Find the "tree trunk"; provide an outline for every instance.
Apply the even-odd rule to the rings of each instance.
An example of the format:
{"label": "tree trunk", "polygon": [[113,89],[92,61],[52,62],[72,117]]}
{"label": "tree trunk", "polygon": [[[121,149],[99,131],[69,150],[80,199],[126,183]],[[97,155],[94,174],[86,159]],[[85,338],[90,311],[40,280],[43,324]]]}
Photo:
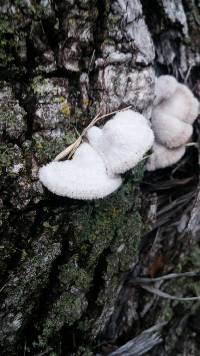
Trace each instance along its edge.
{"label": "tree trunk", "polygon": [[[200,331],[198,315],[198,302],[171,301],[144,290],[145,285],[136,281],[136,277],[147,276],[154,277],[172,272],[199,270],[200,264],[200,253],[198,234],[198,153],[195,147],[189,148],[181,162],[174,167],[150,174],[144,172],[144,161],[125,176],[123,186],[115,193],[105,199],[87,202],[58,197],[44,189],[37,178],[38,168],[51,160],[65,147],[72,142],[97,113],[107,113],[130,106],[150,119],[153,99],[155,74],[169,73],[184,81],[200,96],[199,52],[200,36],[198,32],[200,17],[200,2],[192,0],[118,0],[51,0],[0,0],[0,43],[1,92],[0,141],[1,213],[0,272],[1,282],[0,333],[1,355],[89,355],[114,353],[117,348],[131,340],[132,351],[120,351],[115,354],[137,355],[147,353],[151,355],[198,355],[198,338]],[[199,281],[180,279],[155,285],[169,293],[183,296],[200,294]],[[145,340],[145,347],[143,351],[138,346],[133,350],[138,341]],[[200,136],[196,125],[195,141]]]}

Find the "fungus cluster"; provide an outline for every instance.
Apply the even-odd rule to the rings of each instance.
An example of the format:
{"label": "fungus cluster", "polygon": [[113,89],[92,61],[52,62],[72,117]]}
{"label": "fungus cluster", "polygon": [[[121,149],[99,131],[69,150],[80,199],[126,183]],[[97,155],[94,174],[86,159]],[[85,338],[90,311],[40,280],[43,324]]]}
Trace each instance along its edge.
{"label": "fungus cluster", "polygon": [[140,114],[131,110],[117,113],[114,118],[107,122],[102,129],[95,126],[88,130],[87,137],[90,144],[99,154],[102,158],[104,162],[109,175],[118,174],[122,174],[136,166],[143,156],[152,146],[154,140],[154,136],[152,131],[146,118]]}
{"label": "fungus cluster", "polygon": [[150,171],[170,166],[174,164],[181,159],[185,152],[185,146],[191,139],[193,131],[192,125],[198,115],[199,107],[199,102],[194,96],[190,89],[183,84],[178,83],[174,77],[167,75],[163,75],[156,79],[154,107],[152,113],[152,127],[155,137],[155,142],[153,146],[153,152],[148,160],[146,168]]}
{"label": "fungus cluster", "polygon": [[120,176],[114,175],[110,178],[107,174],[105,166],[102,159],[94,149],[88,143],[84,142],[77,149],[72,160],[67,160],[59,162],[54,161],[41,168],[39,173],[39,177],[43,184],[52,192],[61,196],[66,196],[71,198],[87,200],[90,199],[102,198],[108,195],[117,189],[122,184],[122,180]]}
{"label": "fungus cluster", "polygon": [[88,142],[84,142],[79,146],[74,155],[72,160],[67,160],[59,162],[54,161],[41,168],[39,172],[39,179],[50,191],[58,195],[65,196],[77,199],[90,200],[104,197],[110,194],[120,187],[122,181],[121,174],[132,168],[142,159],[144,154],[152,147],[154,139],[154,135],[146,119],[141,115],[131,110],[126,110],[118,113],[101,128],[94,126],[87,131],[86,138]]}
{"label": "fungus cluster", "polygon": [[[199,103],[192,93],[185,85],[178,83],[174,77],[167,75],[163,75],[156,79],[154,104],[152,114],[152,129],[150,128],[148,120],[140,114],[131,110],[120,111],[102,127],[92,126],[95,122],[94,120],[84,131],[80,138],[77,140],[79,145],[84,134],[84,142],[80,144],[74,155],[72,160],[59,161],[54,161],[41,168],[39,172],[39,180],[52,192],[61,196],[65,196],[76,199],[89,200],[105,197],[119,188],[122,183],[121,175],[137,165],[142,159],[145,153],[152,147],[153,152],[147,162],[146,169],[150,171],[170,166],[174,164],[181,159],[185,152],[185,146],[192,137],[193,129],[192,125],[198,114],[199,107]],[[63,154],[67,149],[57,156],[56,159],[64,158]]]}

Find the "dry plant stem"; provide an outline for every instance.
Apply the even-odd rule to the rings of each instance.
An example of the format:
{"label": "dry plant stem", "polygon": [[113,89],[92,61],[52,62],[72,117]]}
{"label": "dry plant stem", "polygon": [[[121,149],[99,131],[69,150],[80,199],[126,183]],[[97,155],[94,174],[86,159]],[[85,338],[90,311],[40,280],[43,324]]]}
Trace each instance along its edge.
{"label": "dry plant stem", "polygon": [[99,113],[91,122],[83,131],[82,133],[76,141],[55,157],[54,161],[58,161],[69,155],[69,158],[73,156],[74,153],[78,147],[81,143],[83,137],[86,133],[89,128],[94,125],[95,120],[99,117]]}
{"label": "dry plant stem", "polygon": [[136,278],[132,281],[135,283],[143,283],[141,284],[156,282],[166,280],[170,280],[183,277],[200,277],[200,273],[199,272],[191,271],[192,272],[177,273],[173,273],[169,274],[154,278],[147,278],[143,277],[139,278]]}
{"label": "dry plant stem", "polygon": [[184,146],[186,147],[190,147],[195,146],[193,147],[199,148],[199,144],[196,142],[192,142],[188,143]]}
{"label": "dry plant stem", "polygon": [[166,280],[170,280],[182,277],[195,277],[200,276],[198,272],[192,271],[194,272],[177,273],[173,273],[159,277],[155,278],[136,278],[131,282],[134,284],[139,284],[141,287],[149,292],[154,294],[160,297],[168,299],[173,300],[187,301],[200,300],[200,296],[194,297],[184,297],[174,296],[167,293],[159,289],[152,286],[148,286],[148,284],[151,284],[157,282]]}
{"label": "dry plant stem", "polygon": [[83,131],[79,137],[74,143],[69,146],[55,157],[54,161],[58,161],[66,157],[67,156],[69,156],[70,159],[72,157],[76,150],[78,148],[82,141],[82,139],[90,128],[96,124],[99,121],[107,117],[117,113],[120,112],[127,110],[131,108],[131,106],[129,106],[125,108],[120,110],[114,111],[110,113],[100,116],[100,114],[97,114],[96,116],[90,123]]}
{"label": "dry plant stem", "polygon": [[141,162],[147,159],[153,155],[151,154],[145,156],[139,161]]}
{"label": "dry plant stem", "polygon": [[152,293],[160,297],[167,299],[174,300],[185,301],[189,301],[200,300],[200,296],[196,297],[184,297],[174,296],[164,292],[159,289],[145,285],[141,284],[140,286],[144,289],[151,293]]}

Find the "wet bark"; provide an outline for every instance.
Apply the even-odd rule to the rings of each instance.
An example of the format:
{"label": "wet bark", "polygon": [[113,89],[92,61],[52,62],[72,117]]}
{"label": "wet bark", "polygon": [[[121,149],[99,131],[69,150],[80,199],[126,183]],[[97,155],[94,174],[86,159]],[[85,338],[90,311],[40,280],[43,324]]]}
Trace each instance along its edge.
{"label": "wet bark", "polygon": [[[125,344],[126,354],[134,355],[129,346],[134,346],[136,351],[156,355],[198,355],[199,331],[198,302],[185,302],[166,300],[148,292],[138,283],[134,283],[136,277],[143,276],[153,277],[169,273],[200,269],[200,253],[198,233],[198,181],[199,175],[198,152],[197,148],[189,148],[181,162],[175,167],[150,174],[144,173],[144,161],[125,176],[122,188],[116,193],[101,201],[83,202],[57,197],[45,190],[37,179],[38,168],[55,157],[64,147],[74,141],[79,133],[98,112],[105,113],[130,105],[150,119],[154,90],[155,74],[169,73],[184,81],[200,96],[199,53],[200,36],[198,29],[200,18],[200,1],[157,0],[149,1],[130,0],[102,1],[85,0],[35,1],[14,1],[1,0],[0,5],[0,59],[1,75],[0,152],[1,206],[0,227],[1,231],[0,254],[1,299],[0,316],[0,342],[2,355],[71,355],[120,354],[116,349]],[[200,294],[198,279],[181,279],[177,281],[165,281],[155,286],[172,294],[184,296]],[[199,140],[198,122],[193,140]],[[144,337],[146,349],[141,351],[140,344]],[[152,333],[146,330],[153,327]]]}

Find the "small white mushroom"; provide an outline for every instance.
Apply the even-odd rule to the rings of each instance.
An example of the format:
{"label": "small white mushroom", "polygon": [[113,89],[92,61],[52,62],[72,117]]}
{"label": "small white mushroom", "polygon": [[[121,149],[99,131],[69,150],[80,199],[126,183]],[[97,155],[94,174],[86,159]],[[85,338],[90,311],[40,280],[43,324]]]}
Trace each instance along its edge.
{"label": "small white mushroom", "polygon": [[87,143],[82,143],[76,151],[72,160],[61,161],[61,162],[54,161],[41,168],[39,172],[39,178],[43,185],[48,188],[51,192],[61,196],[65,196],[76,199],[89,200],[102,198],[114,192],[122,184],[122,180],[120,176],[108,177],[104,163],[102,159],[94,149]]}
{"label": "small white mushroom", "polygon": [[186,123],[182,121],[181,121],[175,117],[165,113],[165,111],[161,111],[160,107],[156,107],[153,112],[152,117],[152,128],[154,132],[156,140],[160,143],[168,147],[169,148],[175,148],[180,146],[186,143],[191,139],[193,131],[193,129],[192,125]]}
{"label": "small white mushroom", "polygon": [[191,137],[193,130],[191,125],[198,116],[199,107],[199,103],[198,101],[188,87],[182,84],[178,83],[174,77],[167,75],[163,75],[156,79],[154,107],[152,113],[152,126],[157,141],[165,145],[170,148],[179,147],[179,146],[188,142]]}
{"label": "small white mushroom", "polygon": [[155,92],[155,96],[154,105],[161,110],[159,111],[164,113],[170,115],[168,116],[173,116],[180,120],[190,124],[194,122],[198,115],[199,109],[199,102],[194,96],[191,90],[185,85],[178,82],[173,76],[167,75],[163,75],[156,79]]}
{"label": "small white mushroom", "polygon": [[179,147],[174,149],[169,149],[164,146],[159,144],[155,142],[152,149],[152,153],[147,162],[146,167],[147,171],[154,171],[154,170],[163,168],[168,167],[178,162],[184,155],[186,150],[184,146]]}
{"label": "small white mushroom", "polygon": [[175,92],[178,83],[175,77],[168,75],[161,75],[160,77],[156,78],[155,83],[155,93],[154,106],[158,105],[159,104],[165,100],[171,98]]}
{"label": "small white mushroom", "polygon": [[154,135],[147,121],[142,115],[131,110],[126,110],[128,111],[120,112],[115,115],[113,119],[109,120],[101,129],[94,127],[88,130],[87,137],[93,148],[97,151],[104,161],[107,169],[108,174],[120,174],[125,172],[132,168],[142,159],[144,154],[152,147],[154,140]]}

